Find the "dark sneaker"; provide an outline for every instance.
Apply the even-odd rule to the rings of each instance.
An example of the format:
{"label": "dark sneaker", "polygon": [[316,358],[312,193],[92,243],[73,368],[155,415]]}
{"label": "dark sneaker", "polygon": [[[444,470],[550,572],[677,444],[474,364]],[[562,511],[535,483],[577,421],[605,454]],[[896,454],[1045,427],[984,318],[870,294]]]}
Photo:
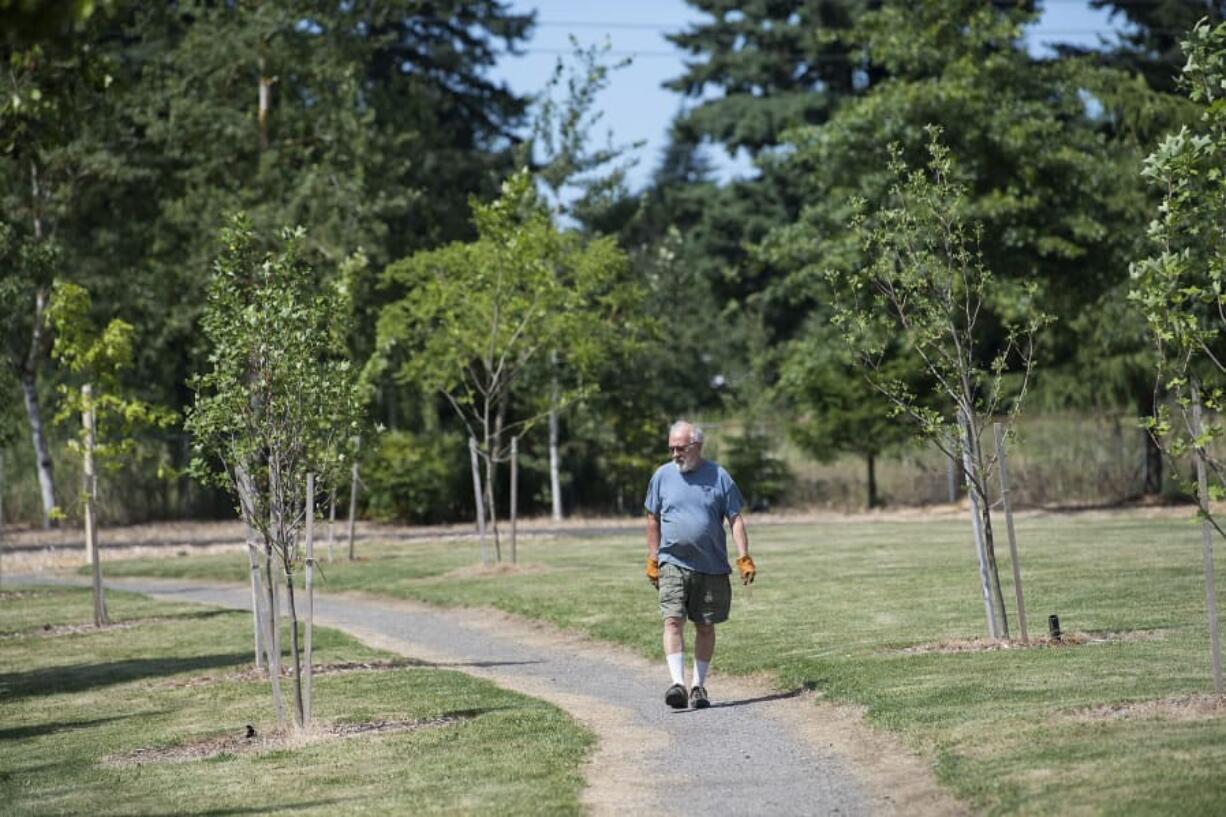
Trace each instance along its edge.
{"label": "dark sneaker", "polygon": [[703,686],[695,686],[690,690],[689,701],[690,707],[694,709],[704,709],[710,707],[710,702],[706,691]]}
{"label": "dark sneaker", "polygon": [[684,686],[680,684],[673,684],[667,691],[665,697],[665,701],[667,705],[675,709],[682,709],[686,707],[688,697]]}

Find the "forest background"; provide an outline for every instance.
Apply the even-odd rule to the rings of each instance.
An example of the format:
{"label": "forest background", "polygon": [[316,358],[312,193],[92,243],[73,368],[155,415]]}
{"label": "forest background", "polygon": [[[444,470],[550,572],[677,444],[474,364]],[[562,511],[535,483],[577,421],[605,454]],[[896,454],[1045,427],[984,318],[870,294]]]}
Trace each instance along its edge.
{"label": "forest background", "polygon": [[[1198,19],[1223,20],[1226,4],[1177,0],[1090,2],[1127,22],[1123,35],[1099,48],[1060,44],[1037,56],[1024,42],[1041,9],[1035,2],[795,0],[689,0],[701,20],[668,36],[689,57],[670,87],[680,101],[667,146],[642,188],[630,189],[627,146],[606,139],[599,94],[620,56],[577,45],[556,82],[532,99],[491,78],[500,59],[530,45],[536,19],[496,0],[152,4],[116,1],[94,3],[4,3],[0,107],[0,395],[3,516],[30,525],[81,515],[79,459],[67,449],[77,425],[52,422],[71,374],[54,359],[45,315],[55,280],[85,287],[98,326],[120,318],[133,328],[133,359],[124,387],[146,402],[185,414],[194,397],[189,383],[211,360],[199,323],[224,224],[240,209],[269,248],[284,227],[304,227],[303,250],[322,293],[344,290],[348,356],[365,374],[367,428],[355,443],[362,483],[360,515],[426,523],[474,516],[467,428],[429,366],[392,361],[386,343],[407,305],[429,296],[424,278],[403,274],[450,246],[480,246],[473,204],[494,202],[518,168],[528,167],[559,239],[598,256],[608,246],[621,309],[598,310],[549,337],[554,349],[531,360],[500,421],[518,432],[520,513],[551,510],[550,439],[556,439],[560,504],[567,513],[637,513],[646,478],[661,461],[666,424],[683,415],[707,425],[710,455],[728,466],[755,507],[921,503],[953,499],[961,482],[865,382],[833,325],[829,272],[858,265],[851,202],[885,199],[889,144],[920,165],[932,123],[951,150],[985,260],[1005,287],[987,310],[999,346],[1019,299],[1033,297],[1054,320],[1041,336],[1031,394],[1012,461],[1020,504],[1082,505],[1178,494],[1140,423],[1156,411],[1155,355],[1144,317],[1128,297],[1131,264],[1148,253],[1145,234],[1161,194],[1140,173],[1161,138],[1196,117],[1175,79],[1185,63],[1178,44]],[[194,442],[180,425],[138,432],[133,452],[100,487],[103,523],[232,515],[228,497],[187,477]],[[753,172],[720,182],[711,153],[721,147],[752,158]],[[889,364],[904,381],[922,370],[900,349]],[[602,354],[566,355],[599,338]]]}

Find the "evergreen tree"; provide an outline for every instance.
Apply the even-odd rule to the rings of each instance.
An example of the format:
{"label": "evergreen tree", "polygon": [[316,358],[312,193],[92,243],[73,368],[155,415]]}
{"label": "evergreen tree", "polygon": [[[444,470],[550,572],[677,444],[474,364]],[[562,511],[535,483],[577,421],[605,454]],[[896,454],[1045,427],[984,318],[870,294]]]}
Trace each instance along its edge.
{"label": "evergreen tree", "polygon": [[[1104,50],[1102,60],[1108,65],[1139,73],[1152,89],[1166,93],[1174,93],[1177,89],[1177,81],[1185,60],[1179,44],[1201,18],[1216,23],[1226,18],[1226,3],[1219,0],[1110,0],[1091,0],[1090,7],[1110,10],[1113,22],[1128,24],[1118,36],[1118,42]],[[1066,46],[1062,49],[1065,53],[1087,53],[1089,49]]]}
{"label": "evergreen tree", "polygon": [[[1061,318],[1045,335],[1041,354],[1052,390],[1081,405],[1132,405],[1145,414],[1153,391],[1140,389],[1146,354],[1138,338],[1104,330],[1101,320],[1119,320],[1128,260],[1147,220],[1146,195],[1135,177],[1146,140],[1179,113],[1163,95],[1155,94],[1122,73],[1076,60],[1047,61],[1031,58],[1020,44],[1020,29],[1034,18],[1024,13],[962,2],[889,3],[861,19],[861,47],[890,74],[867,94],[842,106],[826,124],[796,132],[786,166],[809,182],[803,215],[791,226],[778,230],[760,250],[768,262],[792,271],[778,290],[780,297],[807,300],[816,309],[829,300],[824,271],[853,268],[859,259],[848,229],[853,200],[880,201],[887,187],[885,145],[897,142],[912,165],[922,160],[927,125],[940,124],[968,186],[968,214],[983,226],[979,242],[986,264],[1011,283],[988,305],[988,321],[1003,327],[1031,284],[1043,310]],[[1120,368],[1114,379],[1093,379],[1093,402],[1064,385],[1079,382],[1106,357]]]}

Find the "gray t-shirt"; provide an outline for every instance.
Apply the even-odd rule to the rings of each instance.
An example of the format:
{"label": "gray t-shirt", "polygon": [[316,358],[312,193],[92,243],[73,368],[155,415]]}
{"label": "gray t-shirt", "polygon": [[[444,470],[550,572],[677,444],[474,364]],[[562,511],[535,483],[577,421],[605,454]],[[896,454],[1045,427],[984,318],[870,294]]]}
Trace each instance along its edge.
{"label": "gray t-shirt", "polygon": [[660,520],[661,538],[658,559],[660,563],[671,563],[680,567],[706,574],[727,574],[731,572],[727,556],[724,518],[731,520],[740,513],[743,502],[739,489],[725,470],[713,462],[704,461],[691,472],[683,473],[674,462],[666,463],[655,472],[650,481],[645,500],[645,509]]}

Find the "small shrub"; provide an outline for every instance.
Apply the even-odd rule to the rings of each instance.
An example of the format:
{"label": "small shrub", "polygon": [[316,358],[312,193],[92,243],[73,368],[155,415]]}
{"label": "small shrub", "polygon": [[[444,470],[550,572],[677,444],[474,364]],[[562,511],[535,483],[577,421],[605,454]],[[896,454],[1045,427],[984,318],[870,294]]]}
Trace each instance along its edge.
{"label": "small shrub", "polygon": [[433,523],[473,517],[474,511],[468,449],[462,436],[455,433],[428,434],[405,431],[389,431],[381,436],[372,460],[364,464],[362,478],[366,492],[369,516],[382,521]]}

